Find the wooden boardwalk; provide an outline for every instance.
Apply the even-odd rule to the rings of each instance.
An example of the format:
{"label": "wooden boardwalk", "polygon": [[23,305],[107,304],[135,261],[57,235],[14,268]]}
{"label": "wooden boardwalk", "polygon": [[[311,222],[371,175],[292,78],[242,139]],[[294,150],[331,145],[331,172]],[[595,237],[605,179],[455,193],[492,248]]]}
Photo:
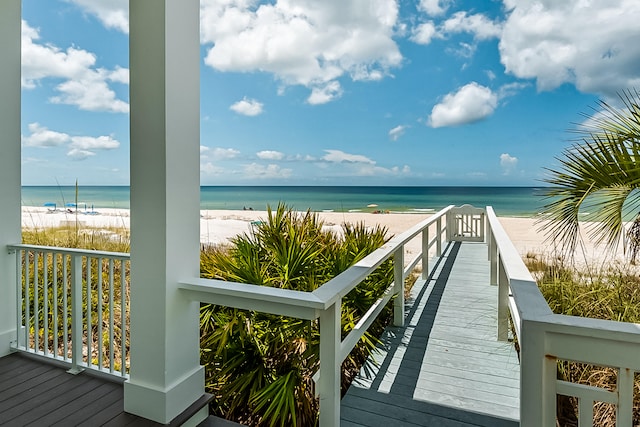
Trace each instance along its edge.
{"label": "wooden boardwalk", "polygon": [[405,327],[388,327],[382,339],[381,352],[374,357],[377,367],[367,374],[364,370],[341,401],[341,426],[432,426],[453,427],[464,426],[509,427],[519,425],[519,362],[513,343],[497,342],[497,286],[489,286],[489,263],[487,259],[487,245],[480,243],[452,243],[434,267],[429,280],[416,283],[409,300]]}

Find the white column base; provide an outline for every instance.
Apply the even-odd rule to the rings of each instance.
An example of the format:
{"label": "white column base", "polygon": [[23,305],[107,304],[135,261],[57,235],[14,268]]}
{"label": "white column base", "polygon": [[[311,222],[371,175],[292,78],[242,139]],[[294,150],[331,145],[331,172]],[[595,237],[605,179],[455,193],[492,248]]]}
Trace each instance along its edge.
{"label": "white column base", "polygon": [[17,337],[15,329],[11,329],[4,331],[0,331],[0,357],[6,356],[12,352],[11,345],[16,343],[16,337]]}
{"label": "white column base", "polygon": [[124,407],[125,411],[160,423],[167,424],[180,414],[203,395],[204,387],[204,368],[200,366],[178,382],[163,391],[147,384],[135,383],[129,380],[124,383]]}

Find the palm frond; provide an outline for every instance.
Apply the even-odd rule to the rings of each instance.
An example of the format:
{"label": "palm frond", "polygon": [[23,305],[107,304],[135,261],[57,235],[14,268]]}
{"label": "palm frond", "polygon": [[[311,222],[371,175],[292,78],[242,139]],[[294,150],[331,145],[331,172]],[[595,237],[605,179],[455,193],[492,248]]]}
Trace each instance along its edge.
{"label": "palm frond", "polygon": [[590,213],[588,231],[589,237],[611,249],[615,248],[624,234],[624,209],[636,209],[639,201],[637,195],[632,197],[640,187],[640,94],[636,91],[625,91],[619,96],[625,108],[617,108],[604,101],[599,102],[599,110],[576,131],[582,136],[582,140],[575,143],[563,152],[563,156],[557,159],[561,166],[547,169],[549,176],[543,180],[551,186],[541,192],[549,201],[544,207],[539,220],[548,241],[556,243],[565,251],[572,253],[581,237],[579,225],[581,213]]}

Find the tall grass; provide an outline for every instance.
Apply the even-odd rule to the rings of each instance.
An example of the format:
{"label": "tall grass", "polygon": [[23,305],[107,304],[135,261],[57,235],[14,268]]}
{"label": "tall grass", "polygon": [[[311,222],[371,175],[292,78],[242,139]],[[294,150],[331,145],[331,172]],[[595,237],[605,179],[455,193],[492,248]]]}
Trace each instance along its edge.
{"label": "tall grass", "polygon": [[[536,279],[543,295],[554,313],[575,316],[634,323],[640,323],[640,278],[631,266],[618,264],[599,269],[579,268],[566,264],[562,258],[545,257],[540,255],[529,253],[524,258],[525,263]],[[617,382],[617,371],[611,367],[597,366],[569,361],[558,361],[558,378],[566,381],[593,386],[615,391]],[[577,426],[577,399],[564,396],[558,396],[558,426]],[[598,403],[594,406],[594,425],[605,427],[615,427],[616,409],[614,405]],[[640,425],[640,379],[637,374],[635,378],[633,405],[633,425]]]}
{"label": "tall grass", "polygon": [[[23,271],[22,293],[26,298],[23,308],[23,322],[29,326],[29,345],[33,347],[38,344],[37,350],[70,358],[73,344],[70,326],[65,322],[71,319],[72,306],[71,277],[71,258],[63,255],[36,251],[27,251],[22,261],[32,266],[38,264],[37,277],[33,267]],[[86,313],[88,306],[91,313],[90,334],[85,332],[82,345],[88,345],[90,335],[92,352],[84,355],[85,361],[97,365],[102,359],[102,368],[109,368],[109,359],[114,358],[113,369],[127,371],[128,361],[125,357],[125,367],[121,363],[123,354],[128,346],[128,333],[120,327],[123,323],[128,324],[128,308],[121,306],[122,292],[127,293],[124,301],[128,301],[129,262],[111,264],[107,261],[82,257],[82,313]],[[43,246],[95,250],[125,253],[129,251],[129,234],[127,229],[80,229],[70,225],[66,227],[22,229],[22,243]],[[113,322],[113,344],[109,331]],[[109,279],[113,272],[113,290]],[[87,291],[87,283],[91,283],[91,290]],[[108,296],[112,294],[111,307]],[[31,316],[26,319],[27,309]],[[122,341],[125,348],[119,348]],[[28,271],[28,277],[23,274]]]}

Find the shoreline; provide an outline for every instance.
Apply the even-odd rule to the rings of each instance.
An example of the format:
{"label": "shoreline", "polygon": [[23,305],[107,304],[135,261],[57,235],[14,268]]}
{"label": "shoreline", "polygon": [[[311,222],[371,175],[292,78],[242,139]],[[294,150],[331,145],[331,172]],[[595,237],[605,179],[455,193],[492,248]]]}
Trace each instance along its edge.
{"label": "shoreline", "polygon": [[[22,227],[28,229],[49,228],[74,225],[77,220],[80,227],[130,229],[130,213],[128,209],[105,208],[94,214],[77,213],[60,210],[52,212],[46,207],[23,206],[22,211]],[[267,211],[249,210],[207,210],[200,210],[200,244],[224,244],[237,235],[250,232],[252,222],[266,219]],[[342,223],[357,223],[362,222],[369,227],[379,225],[386,228],[389,236],[401,234],[419,222],[432,216],[434,212],[414,213],[382,213],[376,214],[368,212],[316,212],[324,222],[325,227],[340,233]],[[523,217],[499,216],[498,218],[514,245],[522,257],[532,254],[547,256],[553,256],[553,245],[546,242],[544,234],[538,230],[542,227],[535,218]],[[624,261],[624,254],[621,249],[612,255],[606,254],[604,246],[599,246],[587,238],[587,234],[583,232],[585,239],[584,245],[575,256],[577,263],[596,263],[604,265],[616,261]],[[407,258],[411,258],[420,251],[420,238],[406,244]],[[584,222],[581,227],[584,230]]]}

